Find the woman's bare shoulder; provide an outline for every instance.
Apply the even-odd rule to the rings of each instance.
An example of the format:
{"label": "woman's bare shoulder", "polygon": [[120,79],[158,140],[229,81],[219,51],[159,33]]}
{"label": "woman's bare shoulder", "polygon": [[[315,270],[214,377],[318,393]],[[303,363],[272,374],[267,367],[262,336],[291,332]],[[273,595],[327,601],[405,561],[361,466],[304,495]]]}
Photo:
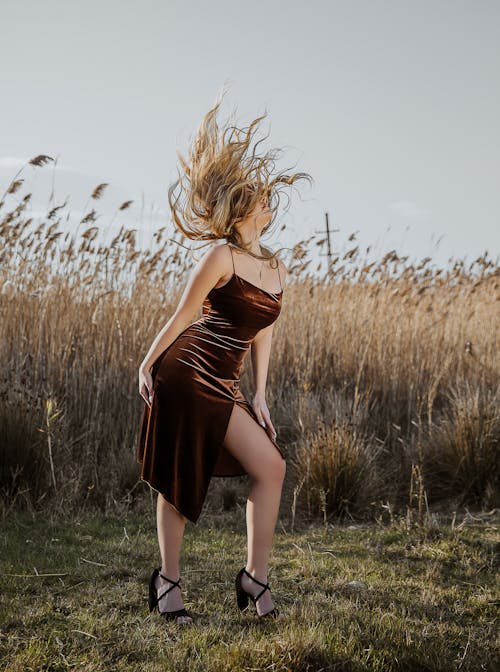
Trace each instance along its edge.
{"label": "woman's bare shoulder", "polygon": [[286,277],[288,273],[288,268],[280,257],[281,256],[277,255],[276,260],[278,264],[279,270],[282,277]]}
{"label": "woman's bare shoulder", "polygon": [[198,267],[216,267],[223,273],[231,266],[230,251],[228,248],[227,244],[216,241],[207,245],[204,252],[198,262]]}
{"label": "woman's bare shoulder", "polygon": [[202,259],[218,260],[222,260],[230,254],[227,244],[216,241],[205,246],[205,250],[202,256]]}
{"label": "woman's bare shoulder", "polygon": [[286,276],[289,272],[287,267],[284,262],[280,259],[278,257],[279,268],[280,266],[280,271],[283,271],[284,275]]}

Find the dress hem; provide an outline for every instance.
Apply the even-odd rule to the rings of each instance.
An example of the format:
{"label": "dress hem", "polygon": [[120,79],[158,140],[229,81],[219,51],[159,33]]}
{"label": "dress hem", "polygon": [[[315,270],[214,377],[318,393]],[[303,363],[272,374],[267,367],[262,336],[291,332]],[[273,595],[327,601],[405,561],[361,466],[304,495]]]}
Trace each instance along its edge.
{"label": "dress hem", "polygon": [[190,514],[189,515],[185,512],[181,511],[174,503],[171,499],[170,499],[162,492],[156,488],[147,480],[141,477],[140,480],[148,484],[150,488],[154,490],[156,493],[161,494],[166,501],[182,516],[194,524],[196,524],[200,514],[194,517]]}

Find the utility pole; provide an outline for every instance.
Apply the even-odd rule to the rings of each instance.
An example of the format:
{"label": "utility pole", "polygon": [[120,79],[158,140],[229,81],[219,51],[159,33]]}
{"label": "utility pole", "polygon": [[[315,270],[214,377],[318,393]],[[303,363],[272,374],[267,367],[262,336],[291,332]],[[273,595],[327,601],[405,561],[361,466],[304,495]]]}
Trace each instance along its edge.
{"label": "utility pole", "polygon": [[[325,212],[325,230],[315,231],[315,233],[320,233],[322,234],[326,233],[326,237],[327,247],[326,255],[328,259],[328,269],[331,265],[333,251],[333,247],[332,243],[331,236],[334,232],[340,231],[340,229],[334,229],[330,230],[329,220],[329,216],[328,212]],[[325,256],[325,253],[320,253],[320,256]]]}

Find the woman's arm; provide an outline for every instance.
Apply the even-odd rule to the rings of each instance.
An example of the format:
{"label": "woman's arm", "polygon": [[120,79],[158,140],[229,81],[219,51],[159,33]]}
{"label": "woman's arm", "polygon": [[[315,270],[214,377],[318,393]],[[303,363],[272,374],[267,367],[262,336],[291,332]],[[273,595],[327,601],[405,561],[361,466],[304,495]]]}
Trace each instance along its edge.
{"label": "woman's arm", "polygon": [[[258,332],[251,344],[251,358],[254,377],[254,393],[265,398],[265,390],[268,370],[274,323]],[[284,263],[278,259],[281,284],[283,289],[285,287],[288,270]]]}
{"label": "woman's arm", "polygon": [[[271,420],[265,397],[265,393],[272,339],[275,322],[273,323],[259,331],[253,340],[250,349],[254,383],[254,393],[252,404],[260,423],[266,425],[266,429],[270,430],[274,438],[277,436]],[[284,280],[287,274],[287,270],[284,264],[280,260],[280,275],[283,288],[285,285]]]}
{"label": "woman's arm", "polygon": [[254,382],[254,394],[259,396],[265,399],[265,393],[268,370],[274,323],[259,331],[252,342],[250,350]]}
{"label": "woman's arm", "polygon": [[210,248],[194,267],[174,313],[155,338],[141,365],[145,369],[149,369],[157,358],[191,322],[196,312],[200,309],[207,294],[217,283],[222,276],[228,273],[231,264],[226,250],[220,245],[215,245]]}
{"label": "woman's arm", "polygon": [[144,399],[148,403],[150,399],[152,390],[152,382],[149,370],[158,357],[177,337],[191,322],[194,315],[200,308],[209,291],[217,284],[221,277],[230,274],[232,267],[229,250],[223,245],[214,245],[206,252],[193,269],[180,300],[174,313],[157,335],[153,341],[139,368],[139,392]]}
{"label": "woman's arm", "polygon": [[251,344],[251,357],[254,381],[254,395],[252,401],[252,405],[259,422],[271,435],[273,439],[276,439],[276,432],[271,420],[269,411],[265,397],[265,391],[272,338],[274,322],[258,332]]}

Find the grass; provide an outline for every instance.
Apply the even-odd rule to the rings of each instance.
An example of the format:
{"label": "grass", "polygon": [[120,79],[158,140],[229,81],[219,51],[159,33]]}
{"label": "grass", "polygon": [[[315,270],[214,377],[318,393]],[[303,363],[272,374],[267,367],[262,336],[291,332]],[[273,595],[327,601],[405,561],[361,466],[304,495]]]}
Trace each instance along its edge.
{"label": "grass", "polygon": [[[311,245],[325,247],[326,240],[299,241],[284,260],[290,272],[274,334],[267,384],[267,401],[288,465],[269,578],[281,617],[271,623],[237,612],[233,581],[244,560],[244,479],[215,479],[198,525],[186,527],[181,561],[185,605],[198,616],[194,627],[183,628],[147,611],[147,580],[159,561],[152,494],[141,480],[135,450],[143,402],[137,390],[137,369],[151,342],[174,311],[193,263],[183,241],[165,227],[155,232],[151,249],[137,249],[134,229],[123,228],[107,245],[99,243],[96,206],[107,185],[97,185],[74,232],[59,231],[66,204],[57,205],[51,196],[45,219],[35,225],[28,210],[31,194],[25,194],[16,205],[7,205],[24,184],[18,173],[0,199],[0,453],[0,574],[0,667],[10,672],[56,670],[122,671],[135,670],[293,671],[500,670],[497,627],[500,484],[499,288],[500,268],[486,253],[469,264],[459,259],[447,269],[432,268],[430,257],[411,264],[393,250],[371,263],[350,235],[353,248],[330,256],[324,277],[309,273]],[[251,378],[247,360],[240,389],[249,399]],[[52,158],[41,154],[27,164],[39,169]],[[126,200],[112,218],[133,206]]]}
{"label": "grass", "polygon": [[54,518],[41,514],[13,513],[1,523],[1,669],[11,672],[34,670],[148,671],[185,670],[241,671],[258,670],[364,670],[377,671],[406,670],[497,670],[500,663],[498,643],[498,514],[467,515],[460,521],[442,518],[427,539],[418,538],[399,520],[387,525],[304,525],[292,532],[279,520],[270,563],[269,582],[281,614],[277,621],[259,621],[254,613],[241,615],[236,608],[233,580],[245,557],[244,513],[240,510],[204,517],[202,524],[186,526],[181,558],[184,604],[197,615],[196,625],[187,627],[162,621],[157,613],[150,614],[147,607],[147,583],[153,567],[159,565],[155,523],[152,511],[137,512],[120,519],[87,513],[74,520],[71,516]]}

